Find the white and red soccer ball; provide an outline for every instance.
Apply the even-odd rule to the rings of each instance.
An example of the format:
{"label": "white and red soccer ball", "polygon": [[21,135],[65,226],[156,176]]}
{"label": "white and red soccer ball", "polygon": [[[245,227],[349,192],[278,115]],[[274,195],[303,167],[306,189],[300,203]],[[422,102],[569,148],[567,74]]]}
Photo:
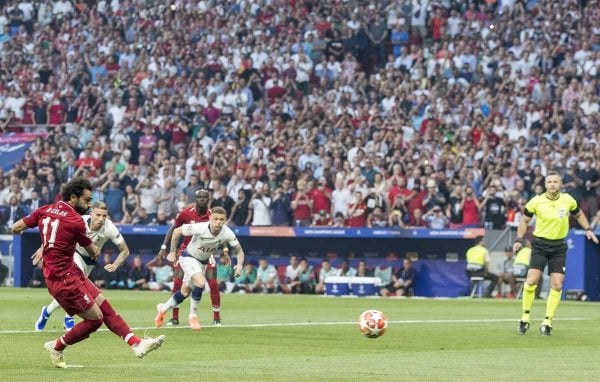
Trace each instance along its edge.
{"label": "white and red soccer ball", "polygon": [[381,336],[385,333],[388,323],[388,322],[385,316],[381,311],[375,310],[367,310],[360,315],[359,320],[359,326],[361,334],[368,338],[377,338]]}

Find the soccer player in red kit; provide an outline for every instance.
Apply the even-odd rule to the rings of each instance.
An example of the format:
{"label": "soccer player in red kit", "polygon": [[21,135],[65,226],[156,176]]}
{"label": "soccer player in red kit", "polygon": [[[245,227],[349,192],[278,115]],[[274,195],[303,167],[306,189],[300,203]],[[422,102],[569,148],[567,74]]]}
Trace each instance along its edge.
{"label": "soccer player in red kit", "polygon": [[[208,208],[210,200],[210,193],[205,189],[198,189],[195,194],[195,204],[186,207],[177,215],[174,225],[170,227],[161,246],[159,256],[164,258],[170,245],[173,231],[184,224],[190,224],[209,221],[211,212]],[[216,275],[216,264],[208,264],[206,271],[206,277],[209,285],[211,301],[213,309],[213,325],[221,325],[220,310],[220,292]],[[181,290],[182,282],[182,272],[177,262],[178,271],[174,272],[179,275],[174,279],[173,294]],[[172,315],[171,324],[176,326],[179,322],[179,308],[174,308]],[[184,251],[191,239],[191,236],[186,236],[183,241],[179,249],[179,253]]]}
{"label": "soccer player in red kit", "polygon": [[49,293],[55,298],[69,315],[79,315],[83,320],[59,338],[45,343],[44,347],[49,353],[54,367],[67,368],[62,351],[68,346],[86,339],[104,323],[109,329],[123,338],[139,358],[161,346],[165,339],[163,335],[155,339],[141,339],[131,332],[128,326],[102,295],[98,289],[85,275],[74,261],[75,247],[77,243],[83,247],[93,259],[97,258],[99,254],[98,249],[86,234],[86,227],[81,215],[87,212],[91,206],[92,194],[92,186],[88,179],[78,177],[67,184],[62,195],[62,200],[54,204],[43,206],[28,216],[14,223],[11,229],[14,234],[21,234],[25,229],[37,226],[41,234],[43,257],[43,273]]}

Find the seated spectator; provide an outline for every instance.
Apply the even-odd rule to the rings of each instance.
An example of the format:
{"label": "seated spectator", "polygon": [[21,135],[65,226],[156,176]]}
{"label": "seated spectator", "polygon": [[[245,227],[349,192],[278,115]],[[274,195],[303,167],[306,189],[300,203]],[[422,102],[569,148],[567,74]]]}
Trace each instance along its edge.
{"label": "seated spectator", "polygon": [[249,262],[245,264],[241,276],[234,280],[234,286],[231,292],[236,292],[240,291],[244,293],[253,293],[253,286],[256,282],[257,278],[257,270],[253,262]]}
{"label": "seated spectator", "polygon": [[[511,246],[507,246],[505,249],[505,258],[503,262],[502,271],[499,275],[499,279],[497,291],[497,297],[506,297],[503,293],[503,285],[505,284],[510,287],[510,293],[507,297],[513,298],[517,295],[516,286],[516,277],[514,265],[514,260],[513,251]],[[526,274],[528,268],[524,268]]]}
{"label": "seated spectator", "polygon": [[146,266],[152,274],[151,280],[154,280],[148,282],[148,288],[152,290],[165,291],[171,291],[173,284],[173,277],[174,273],[173,268],[163,257],[157,257],[149,262]]}
{"label": "seated spectator", "polygon": [[137,209],[137,214],[133,216],[132,224],[139,225],[148,225],[152,223],[153,223],[153,219],[148,215],[145,208],[141,207]]}
{"label": "seated spectator", "polygon": [[285,272],[285,283],[280,285],[280,287],[283,293],[300,293],[299,266],[299,262],[297,256],[293,255],[289,258],[289,263],[286,267]]}
{"label": "seated spectator", "polygon": [[[227,257],[223,255],[219,257],[219,261],[217,265],[217,280],[220,292],[228,292],[232,290],[233,284],[232,284],[234,272],[231,262],[227,263]],[[222,250],[227,254],[229,253],[229,249],[226,247]]]}
{"label": "seated spectator", "polygon": [[143,263],[142,259],[140,255],[136,255],[133,261],[133,265],[129,271],[129,275],[127,279],[127,289],[134,289],[145,290],[149,288],[148,283],[150,278],[148,269]]}
{"label": "seated spectator", "polygon": [[330,218],[328,213],[324,210],[320,210],[317,216],[313,222],[312,225],[314,227],[324,227],[331,226],[332,222]]}
{"label": "seated spectator", "polygon": [[381,207],[375,207],[372,212],[368,215],[367,222],[367,227],[376,228],[386,227],[388,226],[388,222],[386,216],[385,216]]}
{"label": "seated spectator", "polygon": [[315,282],[313,268],[308,262],[306,258],[301,258],[299,264],[298,269],[299,289],[299,293],[304,294],[309,294],[314,292],[314,288]]}
{"label": "seated spectator", "polygon": [[495,288],[498,281],[498,276],[490,272],[489,271],[490,256],[488,251],[485,246],[485,238],[482,236],[478,236],[475,240],[475,245],[468,250],[466,254],[466,259],[467,263],[466,270],[468,276],[471,277],[479,276],[484,277],[485,280],[489,280],[490,284],[485,293],[485,297],[490,297]]}
{"label": "seated spectator", "polygon": [[38,264],[34,267],[33,271],[32,276],[28,283],[28,287],[37,288],[44,288],[46,287],[45,280],[43,273],[43,262],[38,262]]}
{"label": "seated spectator", "polygon": [[380,296],[387,296],[389,292],[388,287],[392,282],[392,267],[391,267],[384,263],[384,264],[379,265],[375,268],[374,273],[374,277],[381,279],[380,288]]}
{"label": "seated spectator", "polygon": [[413,212],[413,215],[410,220],[407,226],[407,227],[412,228],[425,228],[427,227],[427,223],[423,217],[423,213],[421,209],[419,208],[415,208]]}
{"label": "seated spectator", "polygon": [[343,213],[339,212],[338,211],[335,215],[334,220],[332,226],[335,227],[346,227],[346,221],[344,216]]}
{"label": "seated spectator", "polygon": [[[2,286],[3,285],[9,270],[7,266],[3,264],[2,263],[2,254],[0,251],[0,286]],[[35,274],[35,269],[34,272]]]}
{"label": "seated spectator", "polygon": [[25,209],[20,205],[17,196],[12,195],[9,200],[9,204],[6,209],[4,216],[4,221],[1,223],[6,227],[7,227],[6,231],[8,232],[10,227],[16,222],[22,218],[26,215]]}
{"label": "seated spectator", "polygon": [[338,268],[337,276],[349,277],[353,277],[356,276],[356,269],[351,266],[348,260],[343,260],[341,265],[339,269]]}
{"label": "seated spectator", "polygon": [[356,272],[356,277],[372,277],[373,275],[373,271],[367,267],[367,265],[365,261],[361,260],[358,264]]}
{"label": "seated spectator", "polygon": [[[111,256],[108,252],[103,255],[103,264],[98,264],[94,269],[90,275],[90,279],[93,280],[95,284],[98,288],[115,289],[119,288],[119,270],[121,270],[125,264],[124,262],[118,269],[117,272],[109,272],[108,270],[104,269],[104,265],[113,263],[112,262]],[[121,288],[124,287],[124,282],[125,281],[121,280],[122,284]]]}
{"label": "seated spectator", "polygon": [[321,263],[321,267],[319,273],[318,281],[315,287],[315,293],[319,294],[323,294],[325,291],[325,278],[332,276],[337,276],[338,270],[332,267],[328,259],[324,259]]}
{"label": "seated spectator", "polygon": [[259,259],[259,266],[257,270],[257,275],[256,280],[252,286],[252,291],[255,293],[274,293],[278,290],[279,284],[279,280],[277,272],[274,266],[268,263],[267,259],[263,257]]}
{"label": "seated spectator", "polygon": [[[515,290],[519,287],[519,283],[516,280],[516,278],[526,278],[531,258],[531,254],[532,250],[531,245],[531,241],[525,240],[523,247],[517,252],[514,258],[513,271],[515,279]],[[539,299],[541,290],[543,285],[543,277],[540,277],[535,293],[535,297]]]}
{"label": "seated spectator", "polygon": [[449,219],[444,215],[442,210],[440,206],[436,205],[423,216],[424,219],[427,223],[429,228],[436,229],[442,229],[447,228],[449,223]]}
{"label": "seated spectator", "polygon": [[392,277],[392,282],[386,287],[381,289],[382,296],[391,296],[389,295],[406,296],[410,297],[414,295],[414,290],[416,271],[412,266],[412,262],[409,258],[403,259],[403,267],[396,272]]}

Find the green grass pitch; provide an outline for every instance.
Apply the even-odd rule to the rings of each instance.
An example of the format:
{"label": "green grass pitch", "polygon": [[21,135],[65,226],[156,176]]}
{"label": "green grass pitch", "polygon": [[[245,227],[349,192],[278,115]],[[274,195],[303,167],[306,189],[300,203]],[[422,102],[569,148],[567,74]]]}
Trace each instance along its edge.
{"label": "green grass pitch", "polygon": [[[600,316],[598,303],[563,302],[559,308],[552,338],[542,337],[537,330],[545,308],[544,301],[536,301],[532,312],[534,320],[530,333],[524,336],[516,335],[516,322],[520,315],[520,302],[515,300],[334,298],[315,296],[263,295],[222,295],[222,327],[211,327],[210,297],[205,294],[200,306],[203,329],[196,333],[184,327],[153,329],[154,306],[168,297],[167,293],[147,292],[109,291],[103,292],[139,336],[165,334],[167,339],[163,347],[140,361],[126,345],[104,328],[84,342],[68,348],[64,353],[69,369],[54,369],[41,345],[61,334],[62,312],[58,311],[51,317],[45,332],[36,333],[32,329],[41,307],[50,300],[46,290],[0,288],[0,380],[7,381],[372,381],[600,381]],[[379,339],[366,339],[360,335],[356,322],[360,313],[368,309],[379,309],[388,316],[388,331]],[[186,300],[181,309],[182,324],[186,324],[189,305]]]}

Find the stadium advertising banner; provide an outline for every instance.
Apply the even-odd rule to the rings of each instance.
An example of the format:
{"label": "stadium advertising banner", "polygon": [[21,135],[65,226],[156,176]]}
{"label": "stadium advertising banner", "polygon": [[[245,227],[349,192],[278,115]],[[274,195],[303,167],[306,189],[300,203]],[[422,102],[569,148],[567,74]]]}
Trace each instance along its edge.
{"label": "stadium advertising banner", "polygon": [[34,140],[39,136],[43,136],[45,135],[30,133],[12,133],[0,136],[0,162],[4,171],[8,171],[13,168],[15,164],[20,162],[23,158],[26,150],[30,147]]}

